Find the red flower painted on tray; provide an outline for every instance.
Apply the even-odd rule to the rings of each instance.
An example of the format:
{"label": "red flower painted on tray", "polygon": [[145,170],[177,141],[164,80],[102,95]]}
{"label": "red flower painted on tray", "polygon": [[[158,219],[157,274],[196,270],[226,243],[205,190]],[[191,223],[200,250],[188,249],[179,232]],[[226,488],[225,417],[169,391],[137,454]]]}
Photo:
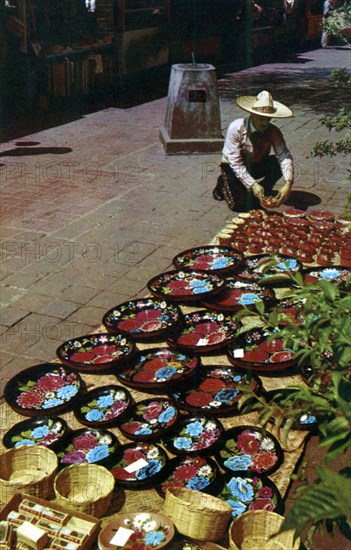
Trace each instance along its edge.
{"label": "red flower painted on tray", "polygon": [[134,422],[128,422],[122,425],[123,430],[127,432],[132,434],[139,430],[141,426],[141,423],[137,421],[132,421]]}
{"label": "red flower painted on tray", "polygon": [[165,358],[151,358],[153,359],[148,360],[144,363],[143,370],[151,371],[155,372],[167,364],[167,359]]}
{"label": "red flower painted on tray", "polygon": [[90,450],[96,447],[98,443],[97,439],[91,434],[90,433],[86,433],[74,438],[73,442],[73,446],[75,450],[79,451],[80,450]]}
{"label": "red flower painted on tray", "polygon": [[200,383],[199,387],[204,391],[210,391],[217,392],[223,388],[224,388],[226,384],[223,380],[216,378],[217,379],[212,378],[208,378],[206,379]]}
{"label": "red flower painted on tray", "polygon": [[60,375],[52,374],[47,374],[38,379],[36,386],[39,390],[41,390],[45,392],[50,391],[54,391],[59,389],[65,385],[65,381]]}
{"label": "red flower painted on tray", "polygon": [[131,464],[135,462],[141,458],[145,458],[145,454],[140,450],[131,448],[132,449],[126,449],[123,454],[123,458],[126,463],[127,461],[127,464]]}
{"label": "red flower painted on tray", "polygon": [[158,330],[162,328],[162,322],[158,320],[154,320],[152,321],[148,321],[141,324],[140,327],[144,332],[150,332]]}
{"label": "red flower painted on tray", "polygon": [[44,402],[44,395],[39,391],[35,389],[23,393],[18,396],[17,401],[20,406],[27,409],[40,407],[39,406]]}
{"label": "red flower painted on tray", "polygon": [[259,440],[249,431],[251,430],[245,430],[238,436],[237,441],[237,446],[244,454],[248,454],[251,455],[257,452],[259,448]]}
{"label": "red flower painted on tray", "polygon": [[270,499],[266,498],[258,498],[251,503],[249,507],[250,510],[263,510],[272,511],[276,508],[274,504]]}
{"label": "red flower painted on tray", "polygon": [[218,328],[218,324],[213,322],[209,321],[207,322],[201,323],[197,325],[196,324],[195,330],[197,334],[206,335],[208,335],[212,333],[217,332]]}
{"label": "red flower painted on tray", "polygon": [[146,407],[142,415],[145,420],[150,420],[158,418],[158,417],[162,411],[162,404],[156,401],[153,401]]}
{"label": "red flower painted on tray", "polygon": [[186,397],[186,400],[189,405],[201,407],[208,405],[213,399],[213,396],[209,393],[204,392],[200,391],[195,391],[191,393]]}
{"label": "red flower painted on tray", "polygon": [[136,473],[135,472],[129,473],[126,471],[124,467],[118,466],[116,467],[111,469],[111,472],[116,479],[124,480],[128,480],[135,479],[136,475]]}
{"label": "red flower painted on tray", "polygon": [[153,381],[155,377],[153,371],[149,371],[141,370],[142,371],[136,373],[133,377],[133,380],[136,382],[144,383]]}
{"label": "red flower painted on tray", "polygon": [[260,488],[257,493],[260,498],[271,498],[273,495],[273,489],[267,486],[264,486]]}
{"label": "red flower painted on tray", "polygon": [[136,330],[139,328],[140,324],[139,320],[135,318],[131,319],[129,319],[123,320],[118,323],[118,328],[122,330],[131,331]]}
{"label": "red flower painted on tray", "polygon": [[175,479],[185,481],[183,480],[191,479],[195,476],[197,472],[197,468],[191,464],[187,465],[186,464],[180,466],[175,469],[174,473],[174,477]]}
{"label": "red flower painted on tray", "polygon": [[150,310],[146,310],[138,312],[136,316],[140,321],[149,321],[156,320],[159,318],[160,314],[158,310],[156,309],[148,309]]}
{"label": "red flower painted on tray", "polygon": [[253,462],[255,470],[259,471],[266,470],[270,469],[275,464],[277,460],[277,455],[269,451],[261,451],[253,457]]}
{"label": "red flower painted on tray", "polygon": [[79,464],[85,462],[86,457],[85,453],[80,451],[78,451],[74,452],[68,453],[63,456],[61,462],[67,464]]}

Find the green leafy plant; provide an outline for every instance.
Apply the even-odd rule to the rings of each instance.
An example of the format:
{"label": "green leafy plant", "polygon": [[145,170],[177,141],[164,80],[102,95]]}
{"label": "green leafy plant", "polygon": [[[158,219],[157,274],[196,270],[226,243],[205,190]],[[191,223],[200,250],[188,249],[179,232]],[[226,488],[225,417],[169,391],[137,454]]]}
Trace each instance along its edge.
{"label": "green leafy plant", "polygon": [[346,44],[350,44],[351,34],[351,5],[346,1],[344,5],[334,10],[332,16],[324,19],[323,24],[323,30],[339,39]]}

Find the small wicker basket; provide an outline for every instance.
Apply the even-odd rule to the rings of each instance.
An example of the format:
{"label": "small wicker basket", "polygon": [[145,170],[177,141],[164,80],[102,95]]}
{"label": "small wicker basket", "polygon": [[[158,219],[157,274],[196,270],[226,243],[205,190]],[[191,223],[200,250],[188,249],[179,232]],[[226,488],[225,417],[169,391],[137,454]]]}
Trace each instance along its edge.
{"label": "small wicker basket", "polygon": [[25,493],[36,497],[47,498],[53,493],[53,486],[54,480],[58,467],[58,460],[55,453],[46,447],[37,445],[33,446],[24,445],[22,446],[9,449],[0,455],[1,472],[0,475],[0,500],[4,502],[12,497],[17,493]]}
{"label": "small wicker basket", "polygon": [[65,468],[56,475],[54,485],[57,504],[97,517],[103,516],[108,509],[110,505],[115,484],[115,478],[105,467],[94,464],[85,463],[81,464],[74,464]]}
{"label": "small wicker basket", "polygon": [[180,533],[191,538],[206,541],[217,541],[224,535],[231,516],[232,509],[229,504],[217,498],[199,491],[182,488],[169,488],[166,492],[164,507],[164,512],[173,522]]}
{"label": "small wicker basket", "polygon": [[300,538],[294,539],[294,530],[286,531],[279,533],[280,526],[283,522],[284,518],[276,513],[263,510],[249,511],[241,515],[232,522],[229,529],[230,550],[298,550],[300,547]]}

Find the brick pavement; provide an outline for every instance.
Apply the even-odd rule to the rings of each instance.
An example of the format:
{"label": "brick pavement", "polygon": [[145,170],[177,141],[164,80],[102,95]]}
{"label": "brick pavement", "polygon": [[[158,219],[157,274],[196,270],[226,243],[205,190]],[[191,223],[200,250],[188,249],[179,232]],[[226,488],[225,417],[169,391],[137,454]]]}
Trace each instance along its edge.
{"label": "brick pavement", "polygon": [[[145,294],[147,279],[171,266],[173,256],[180,250],[209,242],[233,215],[224,204],[213,201],[211,193],[218,173],[220,154],[165,156],[158,138],[158,130],[163,125],[167,97],[128,109],[110,108],[87,115],[77,120],[4,143],[1,154],[2,221],[1,246],[1,358],[0,397],[5,382],[17,372],[36,363],[53,359],[59,342],[89,332],[100,325],[104,312],[120,302]],[[315,140],[329,138],[329,133],[318,121],[319,113],[333,109],[342,96],[336,97],[326,77],[334,67],[350,67],[350,51],[344,48],[305,52],[285,63],[268,64],[227,75],[219,81],[222,126],[224,131],[231,120],[243,113],[232,104],[235,97],[244,93],[255,94],[263,88],[269,88],[275,97],[294,108],[295,118],[279,121],[295,158],[298,174],[291,203],[301,207],[301,197],[336,212],[341,212],[348,189],[341,184],[348,164],[348,159],[306,159]]]}

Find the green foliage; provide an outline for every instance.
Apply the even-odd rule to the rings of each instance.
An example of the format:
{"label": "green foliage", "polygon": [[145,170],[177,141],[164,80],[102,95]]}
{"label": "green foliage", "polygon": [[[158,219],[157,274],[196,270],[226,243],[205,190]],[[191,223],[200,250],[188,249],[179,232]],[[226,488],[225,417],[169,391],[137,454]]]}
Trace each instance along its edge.
{"label": "green foliage", "polygon": [[342,7],[338,8],[333,11],[332,15],[324,19],[323,24],[323,30],[336,37],[344,42],[348,44],[350,40],[351,36],[351,5],[345,3]]}

